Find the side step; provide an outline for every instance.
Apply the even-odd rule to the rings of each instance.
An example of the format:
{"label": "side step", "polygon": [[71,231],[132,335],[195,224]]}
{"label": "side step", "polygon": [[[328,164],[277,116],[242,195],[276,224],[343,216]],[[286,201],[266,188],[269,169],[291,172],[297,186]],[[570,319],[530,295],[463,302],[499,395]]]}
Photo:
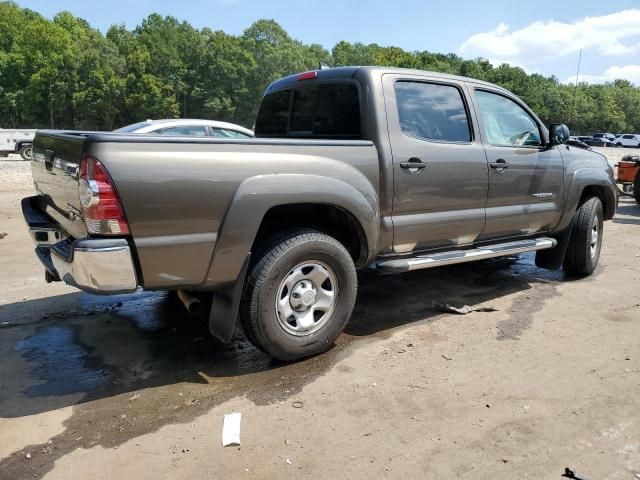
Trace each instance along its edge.
{"label": "side step", "polygon": [[400,273],[409,271],[468,262],[485,259],[509,255],[552,248],[556,246],[557,242],[554,238],[538,238],[484,246],[475,249],[447,251],[405,258],[382,261],[377,263],[376,268],[383,273]]}

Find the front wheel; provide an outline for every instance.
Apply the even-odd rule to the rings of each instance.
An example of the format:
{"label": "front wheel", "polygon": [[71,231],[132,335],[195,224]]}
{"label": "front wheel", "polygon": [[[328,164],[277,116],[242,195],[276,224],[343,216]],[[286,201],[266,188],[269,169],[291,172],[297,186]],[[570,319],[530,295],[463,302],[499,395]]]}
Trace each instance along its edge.
{"label": "front wheel", "polygon": [[603,235],[603,209],[601,201],[598,197],[590,197],[582,204],[574,214],[573,227],[567,250],[563,264],[564,269],[568,274],[582,276],[591,274],[597,266],[601,250]]}
{"label": "front wheel", "polygon": [[634,180],[633,189],[633,194],[637,204],[640,205],[640,169],[639,169],[635,176]]}
{"label": "front wheel", "polygon": [[273,238],[258,254],[248,275],[241,306],[241,320],[245,333],[250,341],[263,351],[280,360],[292,361],[329,350],[348,322],[355,303],[357,288],[357,278],[354,263],[347,249],[334,238],[314,230],[295,230]]}
{"label": "front wheel", "polygon": [[23,160],[28,161],[32,160],[32,145],[25,145],[20,148],[19,153]]}

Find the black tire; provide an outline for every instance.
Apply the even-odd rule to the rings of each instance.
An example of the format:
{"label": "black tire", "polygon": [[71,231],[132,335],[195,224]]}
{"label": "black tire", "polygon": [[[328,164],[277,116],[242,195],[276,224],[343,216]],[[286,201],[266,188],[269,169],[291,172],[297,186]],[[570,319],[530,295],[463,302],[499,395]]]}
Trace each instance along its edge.
{"label": "black tire", "polygon": [[640,169],[639,169],[635,177],[633,187],[633,195],[637,204],[640,205]]}
{"label": "black tire", "polygon": [[621,147],[624,145],[620,142],[619,142],[617,143],[616,144],[617,147]]}
{"label": "black tire", "polygon": [[20,148],[19,153],[23,160],[28,161],[32,160],[32,144],[27,144],[29,145],[25,145]]}
{"label": "black tire", "polygon": [[[256,252],[247,277],[240,309],[241,322],[246,336],[255,346],[277,359],[284,361],[293,361],[327,351],[347,325],[354,307],[357,291],[357,276],[353,260],[344,246],[334,238],[319,232],[307,229],[297,229],[275,236]],[[334,276],[318,286],[312,283],[314,288],[322,288],[334,296],[331,309],[324,313],[315,311],[315,303],[308,307],[298,306],[309,311],[314,322],[308,331],[293,332],[289,331],[300,327],[293,316],[283,319],[276,302],[278,297],[289,306],[293,301],[295,286],[309,286],[308,278],[298,281],[289,289],[286,284],[296,279],[295,275],[311,275],[313,268],[304,274],[305,268],[300,265],[314,264]],[[320,313],[322,318],[315,320],[315,313]],[[305,313],[293,311],[296,315]],[[314,303],[316,296],[312,295]]]}
{"label": "black tire", "polygon": [[[563,268],[568,274],[576,276],[584,276],[592,274],[598,264],[603,238],[603,209],[601,201],[598,197],[588,197],[577,210],[574,215],[572,232],[563,263]],[[592,250],[592,243],[596,241],[594,248]],[[594,241],[594,236],[597,232],[597,239]],[[595,226],[598,230],[593,230]]]}

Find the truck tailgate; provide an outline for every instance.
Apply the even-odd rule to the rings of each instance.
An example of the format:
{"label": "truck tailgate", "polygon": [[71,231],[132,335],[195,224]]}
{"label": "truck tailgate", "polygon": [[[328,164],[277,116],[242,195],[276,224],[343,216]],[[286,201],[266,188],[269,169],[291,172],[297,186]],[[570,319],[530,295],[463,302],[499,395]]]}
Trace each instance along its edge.
{"label": "truck tailgate", "polygon": [[82,238],[87,236],[87,230],[82,217],[82,211],[78,193],[78,174],[79,164],[83,154],[85,135],[76,132],[72,134],[61,132],[42,131],[37,134],[34,141],[34,152],[31,164],[34,184],[36,189],[44,198],[40,205],[44,205],[45,212],[69,235],[75,238]]}

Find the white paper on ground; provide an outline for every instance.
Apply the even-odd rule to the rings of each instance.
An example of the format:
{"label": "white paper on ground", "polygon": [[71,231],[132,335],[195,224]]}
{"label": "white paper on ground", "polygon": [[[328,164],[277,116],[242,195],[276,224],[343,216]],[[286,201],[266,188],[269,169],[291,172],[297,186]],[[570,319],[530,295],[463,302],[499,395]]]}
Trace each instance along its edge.
{"label": "white paper on ground", "polygon": [[224,419],[222,435],[222,447],[231,446],[236,446],[240,445],[240,433],[241,413],[232,413],[224,416]]}

